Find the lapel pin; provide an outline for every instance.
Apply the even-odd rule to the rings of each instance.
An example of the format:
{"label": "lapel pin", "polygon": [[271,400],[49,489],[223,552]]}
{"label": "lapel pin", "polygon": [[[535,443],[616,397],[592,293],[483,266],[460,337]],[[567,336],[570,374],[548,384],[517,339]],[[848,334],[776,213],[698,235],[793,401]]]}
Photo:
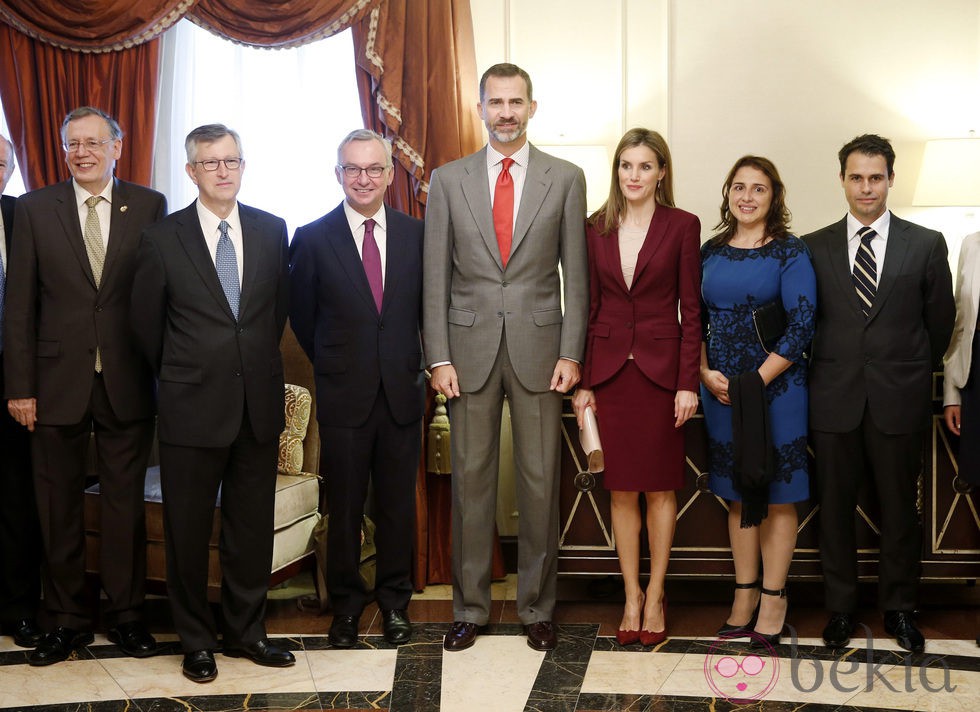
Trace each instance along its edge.
{"label": "lapel pin", "polygon": [[122,205],[119,210],[124,213],[125,212],[128,210],[128,206],[124,205]]}

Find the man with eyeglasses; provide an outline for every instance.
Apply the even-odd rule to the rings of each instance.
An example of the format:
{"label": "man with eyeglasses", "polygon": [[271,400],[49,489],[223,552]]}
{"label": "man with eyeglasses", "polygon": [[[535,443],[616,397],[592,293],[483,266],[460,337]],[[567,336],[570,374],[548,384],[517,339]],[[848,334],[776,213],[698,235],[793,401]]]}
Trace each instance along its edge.
{"label": "man with eyeglasses", "polygon": [[89,444],[94,431],[96,472],[100,483],[101,532],[99,558],[109,639],[134,658],[154,655],[157,646],[142,620],[146,566],[146,541],[143,496],[146,467],[152,439],[154,406],[152,373],[139,354],[129,328],[130,295],[140,231],[166,214],[166,198],[153,190],[113,178],[114,166],[122,151],[122,132],[117,122],[102,110],[85,106],[68,113],[60,129],[71,180],[28,193],[17,201],[15,216],[17,235],[10,254],[4,329],[4,361],[8,407],[15,419],[32,433],[33,472],[45,558],[43,569],[44,605],[54,626],[28,658],[31,665],[47,665],[67,659],[73,651],[92,642],[92,615],[85,586],[85,546],[83,507]]}
{"label": "man with eyeglasses", "polygon": [[340,206],[318,220],[297,230],[291,245],[291,327],[314,366],[322,453],[330,453],[322,465],[330,514],[326,581],[334,613],[328,640],[334,647],[349,648],[356,645],[360,615],[369,598],[359,572],[361,521],[370,480],[373,484],[373,510],[376,523],[377,568],[375,598],[381,610],[383,635],[391,645],[409,642],[412,631],[407,611],[412,589],[410,577],[415,508],[415,479],[421,444],[421,420],[424,413],[424,383],[419,319],[421,306],[423,222],[384,205],[385,190],[393,181],[392,144],[372,130],[352,131],[340,144],[335,172],[346,196]]}
{"label": "man with eyeglasses", "polygon": [[186,138],[187,174],[200,191],[197,199],[189,206],[145,230],[136,261],[136,276],[132,291],[132,327],[145,356],[158,376],[158,434],[166,539],[167,586],[174,624],[184,652],[182,671],[186,678],[203,684],[217,677],[218,626],[207,601],[208,555],[215,505],[220,486],[221,524],[220,544],[223,652],[226,657],[245,657],[260,665],[279,667],[294,665],[294,655],[268,640],[263,622],[272,561],[276,477],[279,437],[284,427],[285,390],[279,345],[288,310],[288,264],[286,227],[283,219],[237,202],[245,166],[239,134],[219,123],[194,128]]}
{"label": "man with eyeglasses", "polygon": [[[0,413],[0,633],[12,636],[18,646],[32,648],[42,639],[43,633],[36,620],[40,596],[40,569],[41,557],[40,534],[31,473],[29,436],[27,432],[4,407]],[[14,170],[15,164],[14,147],[7,138],[0,135],[0,269],[0,318],[2,313],[9,262],[16,198],[2,194]],[[0,396],[3,392],[3,335],[0,327]]]}

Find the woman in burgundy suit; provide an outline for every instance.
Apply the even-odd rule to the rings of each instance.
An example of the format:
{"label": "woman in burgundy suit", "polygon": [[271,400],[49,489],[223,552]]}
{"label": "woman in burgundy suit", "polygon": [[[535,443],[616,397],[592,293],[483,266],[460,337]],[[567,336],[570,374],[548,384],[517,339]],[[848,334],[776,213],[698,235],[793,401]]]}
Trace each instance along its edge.
{"label": "woman in burgundy suit", "polygon": [[[625,586],[626,604],[617,638],[622,645],[639,641],[650,646],[666,639],[664,580],[669,558],[677,510],[675,490],[682,487],[684,478],[684,442],[682,426],[696,411],[700,349],[700,223],[696,216],[673,207],[671,155],[663,138],[654,131],[638,128],[627,131],[615,150],[609,199],[587,222],[591,302],[586,355],[581,384],[572,401],[580,424],[585,407],[593,407],[600,425],[606,464],[604,483],[611,492],[612,525]],[[639,500],[641,491],[646,499],[646,522],[652,569],[645,593],[639,582],[640,537],[642,528]]]}

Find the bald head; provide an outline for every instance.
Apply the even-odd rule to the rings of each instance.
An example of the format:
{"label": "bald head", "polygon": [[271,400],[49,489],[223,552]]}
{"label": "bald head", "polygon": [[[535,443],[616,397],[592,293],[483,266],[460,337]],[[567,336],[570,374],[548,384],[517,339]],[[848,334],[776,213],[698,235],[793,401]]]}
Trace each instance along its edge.
{"label": "bald head", "polygon": [[15,165],[15,158],[12,143],[5,137],[0,134],[0,193],[2,193],[12,175]]}

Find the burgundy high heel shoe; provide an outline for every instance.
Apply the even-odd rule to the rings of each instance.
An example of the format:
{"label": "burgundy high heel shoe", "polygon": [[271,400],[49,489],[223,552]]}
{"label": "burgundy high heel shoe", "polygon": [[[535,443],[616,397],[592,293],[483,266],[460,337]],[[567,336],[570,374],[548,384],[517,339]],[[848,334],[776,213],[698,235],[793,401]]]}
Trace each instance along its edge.
{"label": "burgundy high heel shoe", "polygon": [[667,639],[667,631],[666,618],[667,600],[665,596],[662,603],[662,613],[664,620],[664,629],[660,631],[649,631],[644,629],[639,632],[639,641],[643,646],[648,647],[660,644]]}
{"label": "burgundy high heel shoe", "polygon": [[[618,629],[616,633],[616,640],[620,646],[625,646],[637,643],[641,640],[641,632],[638,630],[628,630]],[[641,593],[640,604],[641,611],[646,598]]]}

